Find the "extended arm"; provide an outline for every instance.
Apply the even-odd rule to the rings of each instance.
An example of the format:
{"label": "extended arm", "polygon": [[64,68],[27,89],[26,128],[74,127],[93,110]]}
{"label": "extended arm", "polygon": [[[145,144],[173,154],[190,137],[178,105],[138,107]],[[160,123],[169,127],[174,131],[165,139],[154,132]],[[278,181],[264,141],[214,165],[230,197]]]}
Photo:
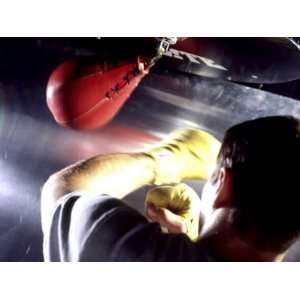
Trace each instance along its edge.
{"label": "extended arm", "polygon": [[76,191],[87,191],[91,193],[106,194],[118,198],[122,198],[128,194],[144,185],[152,183],[154,178],[154,174],[155,163],[150,157],[141,153],[139,154],[121,154],[99,155],[84,161],[81,161],[66,168],[52,175],[45,184],[42,190],[42,216],[43,224],[49,211],[53,208],[56,202],[64,195]]}
{"label": "extended arm", "polygon": [[186,129],[173,133],[163,144],[144,153],[99,155],[84,161],[79,162],[64,169],[52,175],[45,184],[42,190],[42,223],[43,227],[48,223],[49,213],[53,208],[55,203],[64,195],[73,192],[87,191],[91,193],[106,194],[117,198],[121,198],[140,187],[147,184],[165,184],[175,182],[179,182],[183,179],[203,179],[207,178],[213,168],[220,144],[214,137],[203,131],[195,129]]}

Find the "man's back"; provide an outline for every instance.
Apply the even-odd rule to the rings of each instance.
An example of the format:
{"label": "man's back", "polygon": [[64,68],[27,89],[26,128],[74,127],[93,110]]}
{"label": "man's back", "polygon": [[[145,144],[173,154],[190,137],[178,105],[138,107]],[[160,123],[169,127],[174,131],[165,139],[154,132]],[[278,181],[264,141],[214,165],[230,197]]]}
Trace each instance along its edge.
{"label": "man's back", "polygon": [[192,242],[185,234],[167,234],[162,232],[160,226],[156,223],[150,223],[145,217],[135,210],[119,200],[110,197],[106,195],[71,194],[64,197],[57,206],[52,217],[50,228],[45,233],[44,252],[46,261],[212,261],[214,260],[205,247],[198,243]]}

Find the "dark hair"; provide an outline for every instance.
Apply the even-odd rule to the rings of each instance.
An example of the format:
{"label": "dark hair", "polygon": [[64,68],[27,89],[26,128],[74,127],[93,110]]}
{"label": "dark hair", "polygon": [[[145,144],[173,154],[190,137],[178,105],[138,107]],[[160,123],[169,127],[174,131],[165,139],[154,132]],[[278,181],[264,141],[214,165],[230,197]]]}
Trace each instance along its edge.
{"label": "dark hair", "polygon": [[299,191],[300,185],[299,175],[300,169],[300,120],[290,116],[273,116],[248,121],[232,127],[226,132],[218,159],[217,170],[222,167],[231,169],[233,180],[233,204],[235,209],[233,216],[233,222],[241,234],[254,234],[257,246],[267,250],[285,251],[300,235],[300,195]]}

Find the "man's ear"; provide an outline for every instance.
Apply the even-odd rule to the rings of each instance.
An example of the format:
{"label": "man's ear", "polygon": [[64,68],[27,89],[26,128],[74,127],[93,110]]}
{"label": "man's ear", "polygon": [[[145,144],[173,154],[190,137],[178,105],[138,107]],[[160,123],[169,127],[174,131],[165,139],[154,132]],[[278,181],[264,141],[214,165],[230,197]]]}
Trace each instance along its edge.
{"label": "man's ear", "polygon": [[213,206],[215,209],[230,206],[232,201],[233,191],[232,173],[230,169],[225,168],[221,168],[219,171],[216,184],[216,188],[217,196]]}

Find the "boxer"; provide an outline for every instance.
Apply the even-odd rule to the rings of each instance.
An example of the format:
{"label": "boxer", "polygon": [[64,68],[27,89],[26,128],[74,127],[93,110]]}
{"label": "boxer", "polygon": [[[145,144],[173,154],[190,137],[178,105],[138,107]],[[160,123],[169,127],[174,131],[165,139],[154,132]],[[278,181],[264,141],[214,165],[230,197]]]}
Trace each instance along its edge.
{"label": "boxer", "polygon": [[[234,126],[226,132],[221,145],[212,135],[197,129],[184,129],[171,134],[169,138],[156,147],[142,153],[100,155],[74,164],[50,176],[42,190],[41,202],[44,239],[44,256],[46,261],[281,261],[287,250],[298,238],[300,232],[298,176],[300,164],[300,120],[289,116],[274,116],[248,121]],[[122,201],[123,197],[136,189],[149,184],[153,184],[159,186],[147,195],[145,205],[146,217]],[[207,179],[200,199],[191,188],[179,182],[185,179]],[[198,224],[200,212],[203,218],[200,230]],[[168,234],[162,231],[161,226],[167,228]]]}

